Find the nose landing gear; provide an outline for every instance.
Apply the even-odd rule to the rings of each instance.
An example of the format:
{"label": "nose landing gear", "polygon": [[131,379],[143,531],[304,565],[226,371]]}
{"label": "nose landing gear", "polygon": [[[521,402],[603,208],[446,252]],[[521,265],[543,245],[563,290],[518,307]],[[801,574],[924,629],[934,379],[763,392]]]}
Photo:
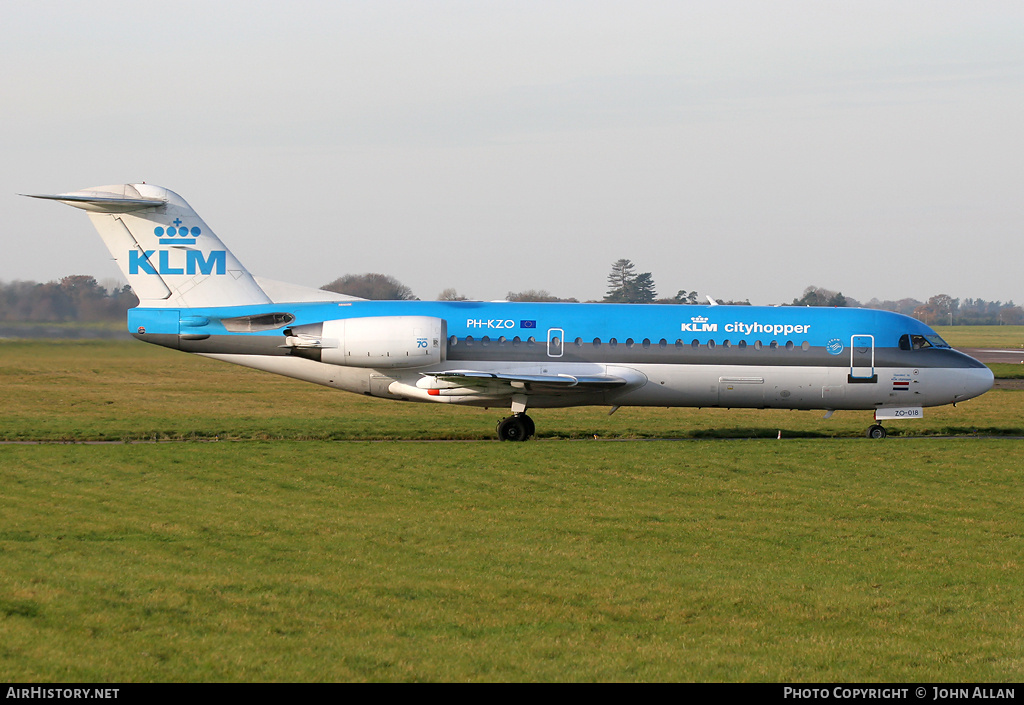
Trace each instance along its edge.
{"label": "nose landing gear", "polygon": [[882,439],[886,438],[887,432],[885,428],[879,424],[874,424],[869,427],[866,433],[866,437],[873,439]]}

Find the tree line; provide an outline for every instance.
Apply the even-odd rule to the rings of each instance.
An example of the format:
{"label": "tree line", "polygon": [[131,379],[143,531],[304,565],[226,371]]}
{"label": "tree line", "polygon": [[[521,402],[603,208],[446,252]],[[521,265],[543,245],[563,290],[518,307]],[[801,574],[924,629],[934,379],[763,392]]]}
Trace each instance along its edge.
{"label": "tree line", "polygon": [[805,288],[802,298],[794,299],[791,306],[848,306],[893,311],[916,318],[929,325],[1024,325],[1024,309],[1012,301],[989,301],[971,298],[959,299],[946,294],[938,294],[923,302],[912,298],[896,300],[880,300],[875,298],[863,303],[838,292],[814,286]]}
{"label": "tree line", "polygon": [[128,285],[107,288],[99,284],[93,276],[76,275],[45,283],[18,281],[7,283],[0,282],[0,322],[106,322],[125,321],[127,309],[138,305],[139,301]]}
{"label": "tree line", "polygon": [[[128,309],[139,304],[129,285],[102,286],[92,276],[74,275],[44,284],[20,281],[0,284],[0,322],[93,322],[124,321]],[[862,307],[893,311],[914,317],[930,325],[1024,325],[1024,309],[1014,303],[970,298],[959,299],[940,293],[925,301],[909,298],[893,301],[874,298],[862,303],[839,292],[815,286],[807,286],[800,297],[785,305],[802,306]],[[635,264],[628,258],[614,261],[607,277],[607,292],[601,301],[611,303],[643,303],[689,305],[703,303],[697,292],[680,289],[671,297],[659,297],[651,272],[637,272]],[[418,300],[411,289],[392,276],[376,273],[346,275],[320,287],[325,290],[373,300]],[[520,302],[578,302],[576,298],[561,298],[541,288],[508,293],[505,300]],[[448,287],[437,295],[436,300],[460,302],[469,298]],[[748,301],[718,300],[722,305],[751,305]]]}

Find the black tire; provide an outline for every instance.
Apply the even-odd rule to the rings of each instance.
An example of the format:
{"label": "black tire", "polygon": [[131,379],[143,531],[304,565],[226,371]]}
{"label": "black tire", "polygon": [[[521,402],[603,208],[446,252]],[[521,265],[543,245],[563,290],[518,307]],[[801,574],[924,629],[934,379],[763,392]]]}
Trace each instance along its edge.
{"label": "black tire", "polygon": [[535,433],[536,429],[535,424],[532,418],[525,414],[522,414],[520,418],[522,419],[525,424],[527,437],[528,438],[532,437]]}
{"label": "black tire", "polygon": [[887,432],[885,428],[881,425],[875,424],[870,427],[867,431],[867,437],[873,439],[882,439],[886,438]]}
{"label": "black tire", "polygon": [[529,436],[527,433],[527,424],[518,416],[512,416],[501,421],[498,426],[498,435],[500,440],[505,441],[525,441]]}

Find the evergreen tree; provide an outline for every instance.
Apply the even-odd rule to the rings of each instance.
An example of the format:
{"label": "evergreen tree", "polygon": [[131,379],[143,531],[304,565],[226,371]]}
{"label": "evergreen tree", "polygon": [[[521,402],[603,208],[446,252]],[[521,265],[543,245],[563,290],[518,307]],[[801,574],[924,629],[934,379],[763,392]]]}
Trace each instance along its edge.
{"label": "evergreen tree", "polygon": [[609,287],[604,302],[623,303],[652,303],[656,298],[655,286],[650,272],[635,273],[635,266],[630,259],[618,259],[612,266],[612,270],[607,279]]}
{"label": "evergreen tree", "polygon": [[652,303],[656,298],[656,292],[652,276],[650,272],[646,272],[638,275],[633,284],[633,290],[630,299],[630,303]]}
{"label": "evergreen tree", "polygon": [[604,302],[624,303],[629,302],[637,276],[634,271],[635,265],[628,259],[618,259],[612,266],[612,270],[607,279],[609,288],[604,298]]}

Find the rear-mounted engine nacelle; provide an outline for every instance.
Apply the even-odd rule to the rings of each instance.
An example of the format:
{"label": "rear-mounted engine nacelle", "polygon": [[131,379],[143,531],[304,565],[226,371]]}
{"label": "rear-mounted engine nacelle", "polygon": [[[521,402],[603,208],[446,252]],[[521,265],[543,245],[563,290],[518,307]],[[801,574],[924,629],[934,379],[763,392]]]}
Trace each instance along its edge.
{"label": "rear-mounted engine nacelle", "polygon": [[443,319],[420,316],[386,316],[330,320],[322,323],[294,326],[286,330],[286,345],[295,349],[295,353],[330,364],[368,368],[400,368],[421,367],[440,363],[446,359],[446,324]]}

